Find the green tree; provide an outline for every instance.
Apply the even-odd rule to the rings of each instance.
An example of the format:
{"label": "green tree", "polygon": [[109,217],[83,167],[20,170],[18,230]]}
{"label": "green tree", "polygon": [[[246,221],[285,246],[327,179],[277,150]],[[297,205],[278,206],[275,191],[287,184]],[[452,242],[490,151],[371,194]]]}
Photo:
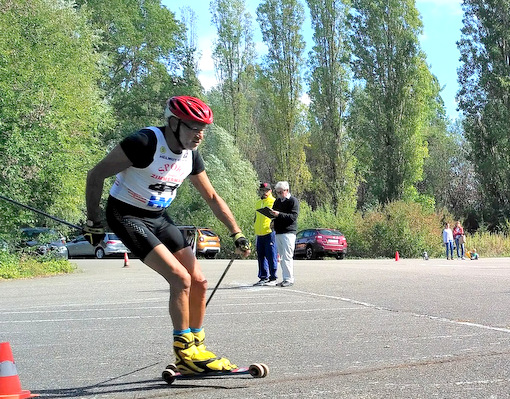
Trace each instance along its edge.
{"label": "green tree", "polygon": [[357,185],[354,171],[355,159],[352,153],[344,121],[349,97],[349,49],[345,41],[348,6],[345,2],[338,0],[307,0],[310,11],[315,43],[309,59],[311,72],[309,78],[310,96],[309,119],[311,128],[310,149],[307,158],[312,174],[320,178],[314,179],[310,191],[307,196],[309,204],[316,207],[322,204],[331,204],[355,210]]}
{"label": "green tree", "polygon": [[424,137],[424,130],[430,117],[430,101],[438,97],[437,88],[425,61],[425,57],[419,46],[418,38],[422,28],[421,20],[412,0],[352,0],[353,10],[350,17],[353,49],[352,68],[359,87],[355,92],[350,128],[358,139],[365,144],[364,159],[365,177],[370,193],[378,202],[383,203],[415,195],[415,184],[423,178],[423,163],[427,153]]}
{"label": "green tree", "polygon": [[185,36],[185,27],[177,21],[173,13],[166,8],[160,5],[160,0],[77,0],[78,5],[89,14],[90,21],[102,39],[97,49],[103,56],[103,62],[108,70],[102,81],[109,102],[114,109],[117,125],[112,140],[117,141],[119,135],[123,136],[144,126],[154,123],[159,119],[166,99],[171,95],[179,94],[176,89],[186,84],[187,80],[183,78],[183,53]]}
{"label": "green tree", "polygon": [[267,161],[272,167],[271,180],[289,180],[292,189],[295,193],[305,188],[310,179],[310,173],[306,165],[306,159],[304,148],[308,140],[303,117],[304,107],[300,100],[302,92],[303,53],[305,46],[303,37],[300,32],[304,18],[304,8],[298,0],[266,0],[257,7],[257,17],[262,33],[263,40],[268,47],[268,52],[259,77],[259,96],[260,116],[257,121],[259,130],[265,142],[265,150],[269,156]]}
{"label": "green tree", "polygon": [[180,86],[184,89],[178,93],[170,93],[172,96],[178,94],[199,97],[203,94],[203,88],[198,78],[198,70],[199,72],[198,59],[202,56],[197,47],[196,24],[197,16],[194,10],[187,6],[181,9],[181,20],[186,29],[186,38],[183,44],[183,58],[182,62],[183,68],[182,80]]}
{"label": "green tree", "polygon": [[253,39],[253,31],[251,23],[251,15],[247,13],[244,0],[215,0],[211,2],[212,21],[218,31],[213,54],[216,70],[220,81],[219,86],[222,102],[221,107],[223,111],[218,118],[217,122],[233,135],[235,143],[242,149],[243,153],[249,155],[253,154],[252,142],[253,124],[250,109],[253,104],[253,95],[251,90],[254,80],[254,69],[255,55]]}
{"label": "green tree", "polygon": [[463,0],[464,15],[461,41],[457,44],[461,53],[461,67],[458,74],[460,89],[458,93],[459,107],[463,112],[465,136],[471,145],[471,155],[484,197],[484,201],[488,220],[493,228],[499,225],[504,225],[510,217],[510,155],[510,128],[508,122],[510,118],[510,0]]}
{"label": "green tree", "polygon": [[[2,161],[2,169],[0,173],[0,191],[3,195],[68,220],[76,222],[83,217],[85,176],[88,167],[97,160],[102,148],[100,143],[101,133],[111,122],[110,108],[101,100],[102,94],[97,85],[100,76],[98,55],[94,52],[95,37],[85,18],[75,10],[72,3],[46,0],[21,0],[1,4],[0,13],[0,155]],[[0,216],[2,228],[7,230],[18,224],[47,224],[49,220],[3,202]]]}

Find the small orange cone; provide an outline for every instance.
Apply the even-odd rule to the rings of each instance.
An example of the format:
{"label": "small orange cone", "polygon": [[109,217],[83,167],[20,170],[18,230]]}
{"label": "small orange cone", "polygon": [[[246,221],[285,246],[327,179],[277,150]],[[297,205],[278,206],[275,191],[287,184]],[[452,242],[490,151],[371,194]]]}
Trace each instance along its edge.
{"label": "small orange cone", "polygon": [[29,398],[40,395],[31,394],[31,392],[27,390],[22,390],[20,381],[17,372],[12,353],[10,345],[7,341],[0,343],[0,399],[22,399]]}
{"label": "small orange cone", "polygon": [[399,253],[400,252],[396,251],[395,256],[395,261],[399,261]]}
{"label": "small orange cone", "polygon": [[122,267],[129,267],[129,260],[127,252],[124,255],[124,266]]}

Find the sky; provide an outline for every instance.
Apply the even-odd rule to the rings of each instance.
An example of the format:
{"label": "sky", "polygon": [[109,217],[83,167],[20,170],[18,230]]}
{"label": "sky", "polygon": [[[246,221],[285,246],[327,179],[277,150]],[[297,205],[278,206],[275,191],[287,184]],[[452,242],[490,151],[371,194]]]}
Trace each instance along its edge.
{"label": "sky", "polygon": [[[447,115],[453,120],[459,115],[456,109],[455,95],[458,89],[457,78],[457,72],[460,54],[455,43],[460,39],[460,30],[462,26],[462,17],[461,0],[416,0],[416,7],[421,14],[423,25],[423,33],[420,37],[420,44],[427,57],[427,62],[432,73],[437,77],[442,88],[441,95],[445,104]],[[214,71],[214,65],[211,54],[216,31],[211,21],[210,6],[210,0],[162,0],[162,4],[172,11],[180,20],[182,7],[190,7],[197,14],[196,29],[200,52],[202,56],[199,62],[199,78],[206,91],[217,83]],[[265,53],[258,24],[256,20],[256,8],[262,0],[246,0],[247,11],[252,15],[255,45],[259,54]],[[312,43],[312,34],[309,15],[306,15],[302,31],[305,41],[309,44],[304,54],[307,55]],[[302,0],[302,5],[306,2]]]}

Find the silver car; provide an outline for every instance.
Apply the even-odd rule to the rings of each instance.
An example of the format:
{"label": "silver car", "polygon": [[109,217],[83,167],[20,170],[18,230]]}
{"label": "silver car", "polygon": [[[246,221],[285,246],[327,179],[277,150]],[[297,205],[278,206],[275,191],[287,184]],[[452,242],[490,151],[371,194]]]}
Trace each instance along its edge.
{"label": "silver car", "polygon": [[27,227],[21,229],[21,235],[22,245],[27,247],[34,248],[36,253],[43,255],[49,254],[66,259],[68,258],[68,254],[66,246],[66,239],[62,234],[52,229],[44,227]]}
{"label": "silver car", "polygon": [[98,259],[102,259],[106,256],[117,255],[123,255],[130,252],[129,250],[115,234],[110,232],[107,232],[103,241],[95,247],[88,242],[83,235],[79,236],[67,243],[68,257],[81,257],[94,256]]}

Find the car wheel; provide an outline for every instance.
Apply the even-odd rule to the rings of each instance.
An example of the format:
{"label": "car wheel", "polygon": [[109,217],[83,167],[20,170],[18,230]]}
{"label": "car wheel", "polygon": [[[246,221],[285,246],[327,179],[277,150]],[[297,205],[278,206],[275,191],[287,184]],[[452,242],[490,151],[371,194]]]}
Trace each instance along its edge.
{"label": "car wheel", "polygon": [[95,254],[96,258],[99,259],[103,259],[105,257],[105,253],[103,248],[101,247],[100,247],[96,249]]}
{"label": "car wheel", "polygon": [[307,245],[305,253],[305,257],[308,261],[309,260],[315,259],[315,253],[312,247]]}
{"label": "car wheel", "polygon": [[345,253],[338,253],[336,256],[337,259],[341,260],[345,258]]}

